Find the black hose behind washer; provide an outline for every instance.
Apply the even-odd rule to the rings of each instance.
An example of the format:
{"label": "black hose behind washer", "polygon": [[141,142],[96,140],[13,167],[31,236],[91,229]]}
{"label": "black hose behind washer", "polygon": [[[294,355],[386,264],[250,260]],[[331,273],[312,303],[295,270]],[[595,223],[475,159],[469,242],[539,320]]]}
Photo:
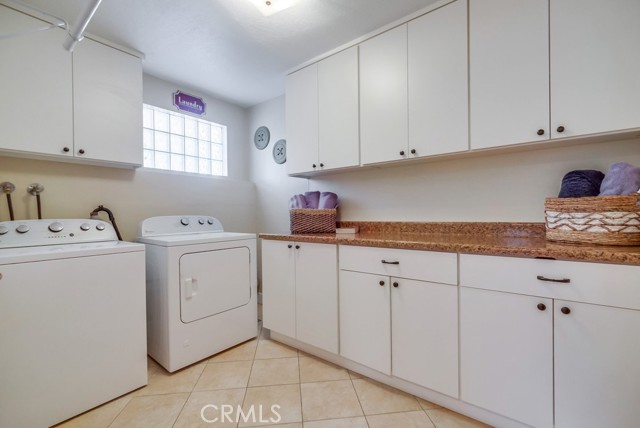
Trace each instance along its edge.
{"label": "black hose behind washer", "polygon": [[119,230],[116,223],[115,218],[111,210],[107,208],[102,205],[100,205],[90,213],[90,216],[96,216],[98,212],[102,211],[107,213],[109,220],[113,226],[119,240],[121,241],[123,240]]}

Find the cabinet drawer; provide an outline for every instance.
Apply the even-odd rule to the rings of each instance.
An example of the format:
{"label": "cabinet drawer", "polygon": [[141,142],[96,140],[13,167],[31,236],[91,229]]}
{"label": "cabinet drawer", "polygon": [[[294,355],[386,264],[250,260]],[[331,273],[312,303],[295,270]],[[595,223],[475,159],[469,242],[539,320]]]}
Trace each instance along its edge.
{"label": "cabinet drawer", "polygon": [[[636,309],[640,309],[640,266],[635,266],[563,261],[460,254],[460,286],[477,288],[558,299]],[[555,282],[551,280],[563,280],[566,282]]]}
{"label": "cabinet drawer", "polygon": [[374,274],[427,281],[448,284],[457,285],[457,253],[452,253],[393,249],[369,247],[346,246],[340,245],[339,250],[339,269],[345,270],[369,273]]}

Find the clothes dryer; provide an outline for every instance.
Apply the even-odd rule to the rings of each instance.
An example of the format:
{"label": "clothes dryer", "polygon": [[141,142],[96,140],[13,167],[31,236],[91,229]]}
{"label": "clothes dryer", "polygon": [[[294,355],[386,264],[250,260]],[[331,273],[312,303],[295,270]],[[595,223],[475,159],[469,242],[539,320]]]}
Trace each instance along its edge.
{"label": "clothes dryer", "polygon": [[177,370],[257,336],[257,291],[256,234],[225,232],[220,221],[212,217],[187,215],[152,217],[141,222],[138,242],[146,244],[147,302],[147,346],[149,355],[171,373]]}

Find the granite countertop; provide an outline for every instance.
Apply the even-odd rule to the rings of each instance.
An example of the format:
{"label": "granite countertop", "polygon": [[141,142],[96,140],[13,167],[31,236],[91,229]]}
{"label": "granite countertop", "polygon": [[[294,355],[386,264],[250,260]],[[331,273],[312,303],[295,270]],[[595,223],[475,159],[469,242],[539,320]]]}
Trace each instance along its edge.
{"label": "granite countertop", "polygon": [[359,234],[259,234],[261,239],[391,248],[453,252],[463,253],[534,258],[539,257],[563,260],[640,265],[640,246],[603,246],[588,244],[569,244],[546,241],[544,223],[429,223],[407,222],[340,222],[339,227],[359,227]]}

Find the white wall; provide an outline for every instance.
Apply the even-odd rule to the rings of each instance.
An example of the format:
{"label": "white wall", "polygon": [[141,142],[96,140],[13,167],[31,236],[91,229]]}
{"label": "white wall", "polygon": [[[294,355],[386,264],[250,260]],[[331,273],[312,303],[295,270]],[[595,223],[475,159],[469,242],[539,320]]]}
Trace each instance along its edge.
{"label": "white wall", "polygon": [[[256,185],[258,196],[258,212],[256,223],[258,232],[289,233],[288,201],[291,196],[308,190],[308,181],[305,179],[288,177],[286,170],[286,163],[279,165],[274,162],[272,154],[273,144],[280,139],[286,139],[284,110],[285,106],[285,97],[281,96],[251,108],[249,114],[250,137],[247,144],[250,148],[249,162],[251,171],[251,179]],[[268,126],[271,136],[269,144],[264,150],[258,150],[253,143],[253,135],[256,129],[261,126]]]}
{"label": "white wall", "polygon": [[[271,159],[272,142],[265,151],[251,150],[252,179],[256,184],[259,196],[258,203],[259,218],[256,226],[260,232],[287,232],[289,227],[287,202],[291,195],[309,190],[333,191],[339,195],[339,218],[343,220],[394,221],[483,221],[544,222],[544,197],[557,196],[563,175],[573,169],[598,169],[605,172],[611,163],[624,161],[640,166],[640,139],[624,141],[599,143],[556,148],[550,143],[548,148],[501,154],[485,154],[481,156],[356,171],[329,175],[308,180],[288,177],[286,173],[286,165],[276,165]],[[284,138],[284,96],[250,109],[250,122],[252,130],[263,124],[276,129],[271,138]]]}
{"label": "white wall", "polygon": [[[35,197],[26,192],[27,185],[38,181],[46,187],[42,194],[43,218],[88,218],[91,210],[102,204],[112,210],[125,240],[136,239],[139,222],[145,218],[160,215],[202,214],[215,216],[220,219],[227,231],[255,231],[255,188],[251,182],[232,179],[181,175],[149,170],[129,170],[45,161],[0,157],[0,179],[13,182],[17,187],[12,196],[16,219],[37,218]],[[9,220],[5,197],[0,195],[0,220]],[[105,214],[101,212],[101,218],[107,219]]]}
{"label": "white wall", "polygon": [[249,130],[247,122],[247,110],[243,108],[217,99],[207,94],[188,87],[179,86],[145,73],[143,77],[143,99],[144,103],[171,110],[177,110],[173,103],[173,93],[179,90],[186,93],[202,98],[206,104],[205,115],[191,115],[200,118],[227,126],[228,177],[242,179],[249,179],[249,169],[246,161],[248,157],[248,147],[245,143],[249,135]]}
{"label": "white wall", "polygon": [[[217,216],[222,222],[226,230],[253,232],[257,230],[255,225],[257,203],[255,186],[249,180],[247,135],[249,128],[246,109],[222,102],[204,94],[190,92],[205,99],[208,108],[207,119],[228,125],[228,137],[229,178],[207,177],[162,171],[140,169],[134,170],[47,161],[0,157],[0,181],[11,181],[18,187],[12,196],[16,219],[37,218],[35,198],[26,193],[27,186],[37,181],[46,187],[42,197],[44,218],[88,218],[89,212],[101,204],[113,210],[119,227],[125,239],[132,240],[136,238],[139,221],[147,217],[161,215],[199,214]],[[189,93],[188,88],[179,87],[151,76],[144,75],[144,102],[171,109],[172,93],[179,89]],[[0,221],[9,220],[5,198],[0,194]],[[103,212],[100,217],[107,219]]]}
{"label": "white wall", "polygon": [[557,196],[562,178],[566,172],[577,169],[597,169],[606,172],[611,163],[624,161],[640,166],[640,139],[628,141],[600,143],[559,148],[539,149],[516,153],[485,155],[478,157],[434,162],[334,175],[311,180],[310,187],[314,190],[334,191],[340,198],[340,218],[344,220],[397,221],[471,221],[544,222],[544,198]]}

